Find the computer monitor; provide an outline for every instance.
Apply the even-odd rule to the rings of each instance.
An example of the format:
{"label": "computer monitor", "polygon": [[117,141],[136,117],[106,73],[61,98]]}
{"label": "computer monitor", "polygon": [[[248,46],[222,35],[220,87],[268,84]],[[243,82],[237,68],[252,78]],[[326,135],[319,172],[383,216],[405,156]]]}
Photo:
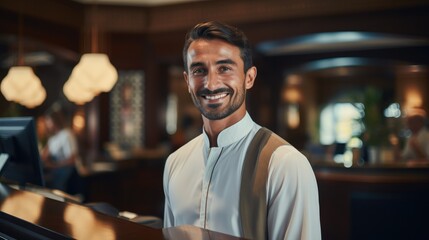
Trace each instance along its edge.
{"label": "computer monitor", "polygon": [[11,118],[0,118],[0,157],[6,162],[0,172],[0,178],[13,183],[18,184],[21,186],[26,186],[27,184],[45,187],[43,175],[42,165],[38,148],[38,144],[35,123],[33,117],[13,117]]}

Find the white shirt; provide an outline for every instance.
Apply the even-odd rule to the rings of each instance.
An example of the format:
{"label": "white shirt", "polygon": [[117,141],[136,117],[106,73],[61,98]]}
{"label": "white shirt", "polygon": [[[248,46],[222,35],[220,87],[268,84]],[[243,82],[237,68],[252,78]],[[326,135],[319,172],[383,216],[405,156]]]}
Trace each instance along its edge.
{"label": "white shirt", "polygon": [[[169,227],[181,225],[191,225],[240,237],[241,233],[241,225],[239,213],[239,197],[241,181],[241,171],[247,148],[260,126],[253,122],[247,112],[245,117],[237,123],[221,132],[218,137],[218,147],[209,148],[209,139],[205,132],[189,142],[168,157],[164,172],[165,211],[164,218],[164,227]],[[307,159],[300,152],[290,145],[284,145],[275,150],[270,159],[267,189],[268,219],[267,219],[269,239],[321,239],[321,234],[317,183],[311,167]]]}
{"label": "white shirt", "polygon": [[50,137],[47,143],[49,151],[50,154],[54,161],[63,161],[67,159],[73,154],[77,154],[78,152],[77,141],[76,139],[69,129],[62,129],[54,135]]}

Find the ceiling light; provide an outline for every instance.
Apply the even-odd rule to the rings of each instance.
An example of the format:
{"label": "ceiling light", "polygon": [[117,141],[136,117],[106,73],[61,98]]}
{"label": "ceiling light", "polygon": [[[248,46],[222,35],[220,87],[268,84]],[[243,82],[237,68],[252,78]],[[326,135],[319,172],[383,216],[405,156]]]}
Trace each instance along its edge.
{"label": "ceiling light", "polygon": [[[87,53],[82,55],[78,64],[74,68],[69,78],[63,88],[65,96],[71,101],[81,105],[90,101],[101,92],[109,92],[115,84],[118,78],[118,73],[114,66],[111,63],[107,54],[99,53],[97,48],[98,44],[97,27],[96,20],[93,20],[91,28],[91,53]],[[95,6],[94,16],[96,14],[97,6]]]}
{"label": "ceiling light", "polygon": [[36,76],[32,68],[28,66],[22,66],[23,60],[21,52],[22,52],[21,40],[22,24],[22,18],[20,14],[19,23],[18,52],[18,60],[19,66],[14,66],[9,69],[8,73],[1,83],[1,91],[5,98],[9,101],[13,101],[25,106],[29,108],[33,108],[42,104],[46,97],[46,92],[44,88],[41,83],[40,79]]}

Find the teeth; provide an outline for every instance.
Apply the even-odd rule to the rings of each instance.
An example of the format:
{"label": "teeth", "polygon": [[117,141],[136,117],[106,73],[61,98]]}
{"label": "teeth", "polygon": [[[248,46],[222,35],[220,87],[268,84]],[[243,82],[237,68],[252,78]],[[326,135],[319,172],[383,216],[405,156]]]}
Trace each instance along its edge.
{"label": "teeth", "polygon": [[216,100],[218,99],[223,98],[228,94],[224,93],[222,94],[214,95],[210,95],[206,96],[206,99],[211,100]]}

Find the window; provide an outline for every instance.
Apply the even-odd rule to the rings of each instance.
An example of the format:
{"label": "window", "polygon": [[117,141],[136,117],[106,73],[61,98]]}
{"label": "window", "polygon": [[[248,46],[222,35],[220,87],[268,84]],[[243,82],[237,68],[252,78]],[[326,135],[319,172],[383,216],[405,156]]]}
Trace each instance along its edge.
{"label": "window", "polygon": [[320,140],[321,144],[326,145],[330,145],[336,143],[347,143],[352,137],[360,134],[363,130],[363,126],[359,123],[363,116],[363,114],[359,106],[363,106],[361,104],[343,103],[333,103],[328,105],[321,111],[320,120]]}

